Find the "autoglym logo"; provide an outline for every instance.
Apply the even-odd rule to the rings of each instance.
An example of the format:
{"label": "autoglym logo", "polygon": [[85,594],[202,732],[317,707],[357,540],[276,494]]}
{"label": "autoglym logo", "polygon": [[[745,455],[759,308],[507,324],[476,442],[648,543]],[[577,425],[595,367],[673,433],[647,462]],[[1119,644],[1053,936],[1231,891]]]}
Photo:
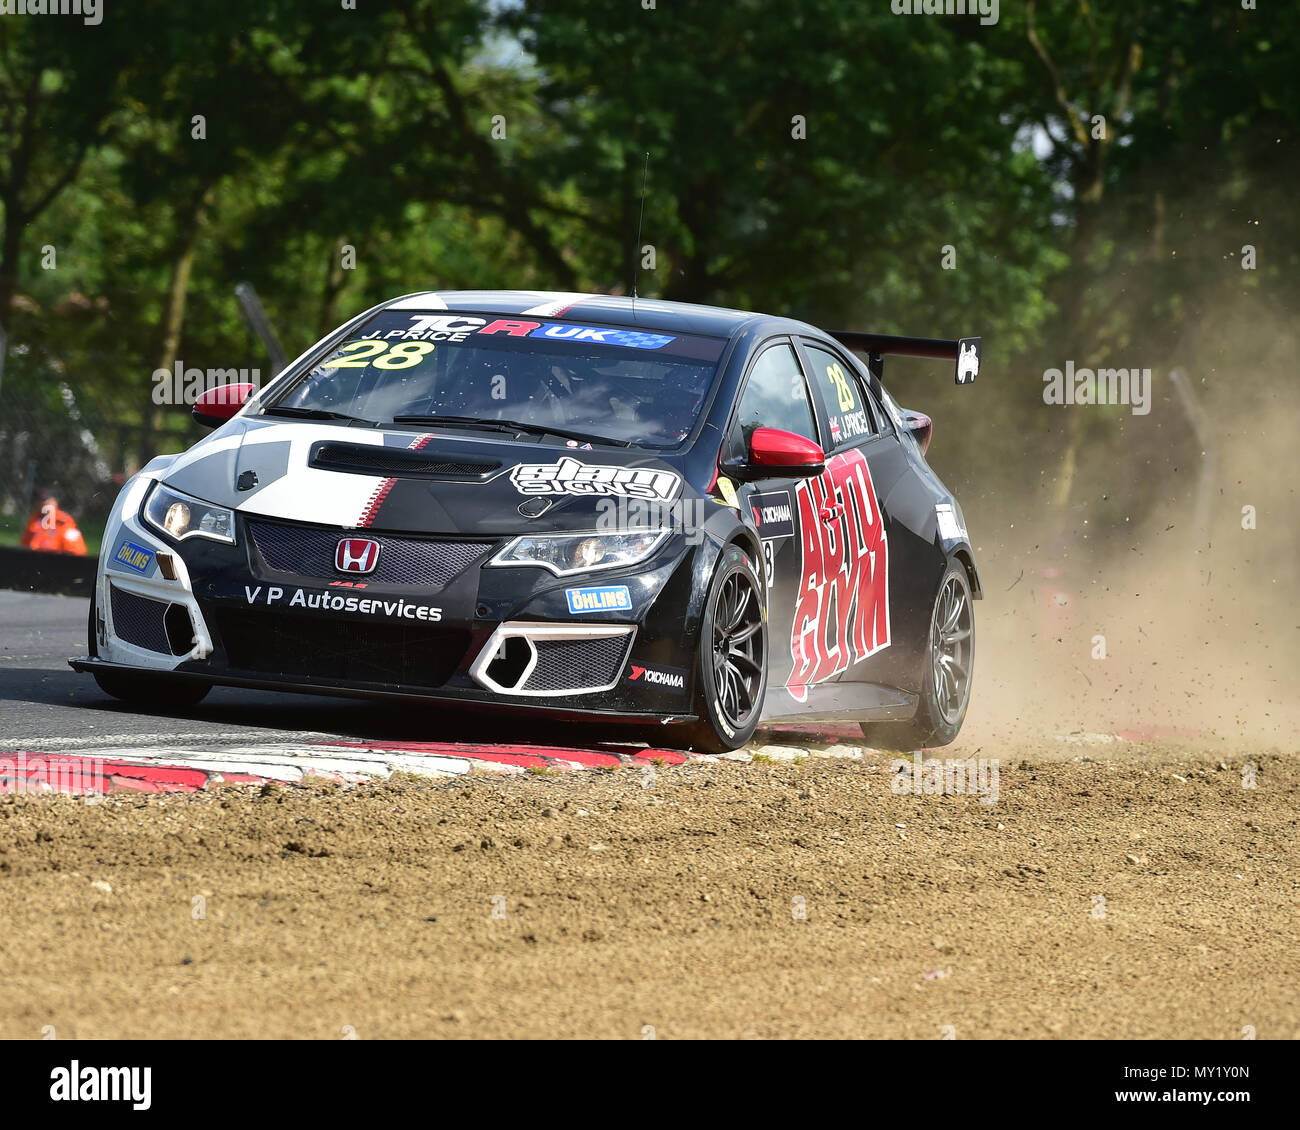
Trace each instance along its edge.
{"label": "autoglym logo", "polygon": [[668,501],[676,495],[681,479],[675,472],[652,468],[609,465],[588,465],[567,457],[551,464],[519,464],[510,471],[510,481],[522,495],[551,495],[618,496],[651,500]]}
{"label": "autoglym logo", "polygon": [[821,475],[798,484],[796,489],[801,535],[801,573],[791,634],[792,671],[786,688],[796,701],[806,702],[809,687],[832,677],[890,644],[887,535],[867,463],[860,451],[852,450],[832,456]]}
{"label": "autoglym logo", "polygon": [[349,538],[340,540],[336,546],[335,567],[337,571],[364,574],[370,574],[376,569],[381,545],[376,541],[371,539]]}
{"label": "autoglym logo", "polygon": [[652,686],[664,687],[675,690],[684,690],[686,674],[684,670],[672,667],[630,663],[626,677],[629,682]]}

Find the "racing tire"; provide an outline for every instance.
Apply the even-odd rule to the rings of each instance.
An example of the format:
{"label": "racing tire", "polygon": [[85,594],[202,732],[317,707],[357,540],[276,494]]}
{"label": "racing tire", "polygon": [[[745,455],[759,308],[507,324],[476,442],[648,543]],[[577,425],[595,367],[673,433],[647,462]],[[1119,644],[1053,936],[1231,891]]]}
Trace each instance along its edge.
{"label": "racing tire", "polygon": [[973,672],[974,626],[973,603],[968,575],[961,560],[951,559],[940,582],[932,610],[924,681],[915,716],[907,721],[862,722],[863,737],[871,748],[905,751],[913,751],[947,745],[955,739],[962,725],[969,702]]}
{"label": "racing tire", "polygon": [[698,672],[695,711],[700,719],[687,730],[690,747],[698,751],[716,754],[730,752],[748,743],[761,717],[767,682],[768,636],[763,583],[743,548],[731,543],[723,551],[712,579],[701,622],[697,648]]}
{"label": "racing tire", "polygon": [[[186,708],[196,705],[210,692],[211,684],[196,680],[174,678],[159,674],[127,672],[112,670],[95,670],[91,672],[99,688],[110,696],[131,704],[164,709]],[[92,592],[88,617],[88,654],[93,658],[98,656],[96,624],[96,598]]]}

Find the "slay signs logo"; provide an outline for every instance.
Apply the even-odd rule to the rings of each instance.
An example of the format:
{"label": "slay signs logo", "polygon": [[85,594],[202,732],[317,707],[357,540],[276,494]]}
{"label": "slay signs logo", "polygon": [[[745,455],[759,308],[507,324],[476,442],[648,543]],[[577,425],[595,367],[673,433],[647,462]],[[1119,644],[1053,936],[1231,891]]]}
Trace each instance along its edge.
{"label": "slay signs logo", "polygon": [[616,496],[649,500],[668,501],[676,495],[681,479],[675,472],[647,467],[584,464],[574,459],[565,457],[552,464],[519,464],[510,471],[509,478],[519,493],[527,495],[553,495]]}
{"label": "slay signs logo", "polygon": [[852,665],[890,645],[887,538],[868,466],[860,451],[852,450],[831,457],[821,475],[798,484],[796,491],[800,519],[802,562],[791,637],[791,650],[794,666],[786,688],[797,702],[807,701],[808,687],[836,676]]}

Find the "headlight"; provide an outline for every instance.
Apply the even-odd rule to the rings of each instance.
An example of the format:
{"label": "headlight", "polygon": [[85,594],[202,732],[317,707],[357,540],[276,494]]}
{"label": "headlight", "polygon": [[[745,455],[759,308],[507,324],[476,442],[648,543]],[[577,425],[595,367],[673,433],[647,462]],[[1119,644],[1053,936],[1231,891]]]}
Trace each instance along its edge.
{"label": "headlight", "polygon": [[504,547],[487,564],[495,566],[530,565],[544,567],[559,576],[635,565],[646,559],[660,546],[670,533],[670,529],[662,528],[642,531],[614,534],[583,533],[568,535],[543,535],[518,537]]}
{"label": "headlight", "polygon": [[233,511],[175,491],[158,482],[154,485],[147,497],[141,514],[147,523],[177,542],[194,535],[232,544],[236,541]]}

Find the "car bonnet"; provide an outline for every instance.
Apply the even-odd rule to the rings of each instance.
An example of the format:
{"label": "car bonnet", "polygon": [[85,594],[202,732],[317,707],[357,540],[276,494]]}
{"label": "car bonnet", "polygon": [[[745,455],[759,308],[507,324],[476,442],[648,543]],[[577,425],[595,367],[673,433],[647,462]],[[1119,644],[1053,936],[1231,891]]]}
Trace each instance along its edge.
{"label": "car bonnet", "polygon": [[484,536],[570,530],[612,529],[645,522],[646,516],[700,494],[685,480],[680,458],[640,448],[569,446],[437,430],[359,428],[325,423],[238,418],[176,458],[163,477],[168,486],[242,513],[333,527]]}

